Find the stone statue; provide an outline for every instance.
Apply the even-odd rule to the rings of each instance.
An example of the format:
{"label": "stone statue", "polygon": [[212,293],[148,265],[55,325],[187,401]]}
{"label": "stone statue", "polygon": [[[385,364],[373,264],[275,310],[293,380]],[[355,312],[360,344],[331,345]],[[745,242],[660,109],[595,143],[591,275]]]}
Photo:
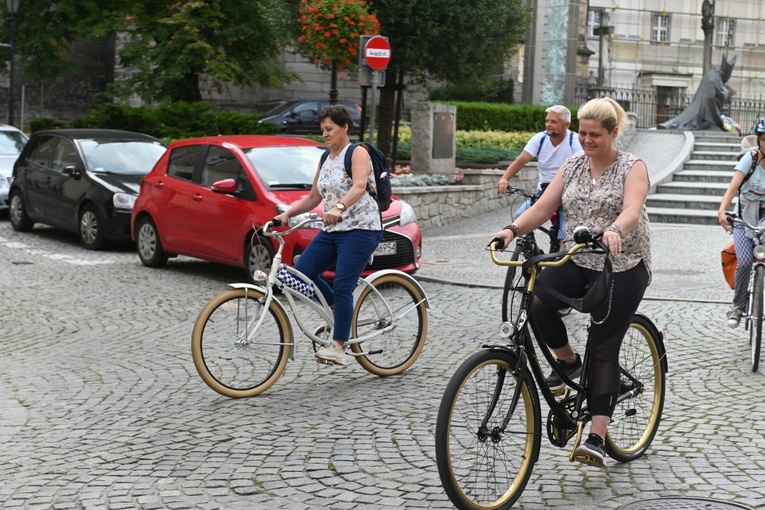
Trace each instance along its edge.
{"label": "stone statue", "polygon": [[714,28],[714,16],[715,0],[703,0],[702,7],[702,20],[701,24],[704,35],[711,34]]}
{"label": "stone statue", "polygon": [[728,91],[726,84],[731,75],[737,56],[734,56],[729,63],[724,54],[720,68],[711,68],[704,76],[697,91],[687,109],[676,117],[656,126],[661,129],[698,130],[723,130],[722,109],[728,97]]}

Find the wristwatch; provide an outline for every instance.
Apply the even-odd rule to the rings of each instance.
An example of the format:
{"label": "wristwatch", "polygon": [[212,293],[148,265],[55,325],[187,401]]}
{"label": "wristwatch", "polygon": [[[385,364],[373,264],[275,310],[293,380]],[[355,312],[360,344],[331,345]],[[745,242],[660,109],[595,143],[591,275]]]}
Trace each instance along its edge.
{"label": "wristwatch", "polygon": [[616,233],[621,237],[623,237],[622,231],[622,227],[621,226],[617,224],[613,224],[605,229],[607,231],[611,231]]}
{"label": "wristwatch", "polygon": [[341,202],[337,202],[339,203],[336,203],[335,207],[342,212],[343,212],[346,210],[346,206]]}

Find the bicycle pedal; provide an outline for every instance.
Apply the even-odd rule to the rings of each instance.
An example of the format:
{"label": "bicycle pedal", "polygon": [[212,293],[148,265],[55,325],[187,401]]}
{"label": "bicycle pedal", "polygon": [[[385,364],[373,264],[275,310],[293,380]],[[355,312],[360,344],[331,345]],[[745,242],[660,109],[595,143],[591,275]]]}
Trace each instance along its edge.
{"label": "bicycle pedal", "polygon": [[592,455],[580,453],[575,453],[574,460],[595,467],[604,467],[605,465],[604,461],[598,457]]}
{"label": "bicycle pedal", "polygon": [[321,365],[340,367],[343,368],[347,368],[347,364],[342,364],[336,363],[330,360],[320,359],[322,358],[316,358],[317,363]]}

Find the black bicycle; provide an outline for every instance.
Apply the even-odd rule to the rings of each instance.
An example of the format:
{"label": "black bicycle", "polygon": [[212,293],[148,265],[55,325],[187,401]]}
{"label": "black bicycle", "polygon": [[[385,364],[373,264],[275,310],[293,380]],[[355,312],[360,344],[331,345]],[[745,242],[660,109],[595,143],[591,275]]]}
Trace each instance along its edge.
{"label": "black bicycle", "polygon": [[[506,277],[503,288],[502,303],[502,322],[508,322],[514,316],[513,309],[513,292],[525,284],[516,277],[518,266],[512,265],[507,267]],[[529,259],[544,252],[537,242],[534,230],[517,238],[515,246],[511,254],[511,261],[517,261],[522,258]],[[560,220],[556,210],[551,217],[549,228],[541,226],[537,229],[549,238],[549,253],[560,252],[560,241],[558,237],[560,229]],[[516,187],[508,187],[505,193],[519,195],[529,200],[531,206],[539,198],[536,194]],[[567,308],[560,311],[561,315],[567,315],[571,309]]]}
{"label": "black bicycle", "polygon": [[[490,245],[492,260],[500,266],[514,266],[528,272],[525,288],[515,290],[521,294],[521,312],[511,323],[503,322],[500,331],[503,341],[488,343],[462,363],[450,379],[440,403],[435,432],[435,450],[440,479],[447,495],[456,507],[463,510],[509,509],[520,497],[529,480],[541,449],[542,423],[539,390],[549,407],[546,423],[547,436],[553,445],[562,448],[575,437],[570,459],[595,464],[596,459],[575,452],[582,439],[584,426],[591,418],[586,399],[591,359],[589,340],[583,358],[583,369],[579,384],[568,378],[558,367],[544,342],[537,339],[541,353],[568,387],[557,398],[546,382],[529,329],[528,317],[537,275],[543,267],[556,267],[566,263],[579,252],[595,251],[606,254],[607,249],[600,241],[576,237],[577,244],[567,252],[542,255],[532,261],[500,260],[497,255],[502,240],[494,240]],[[621,462],[637,459],[647,451],[658,430],[664,405],[667,361],[662,332],[644,314],[636,313],[623,340],[619,358],[621,384],[616,406],[605,440],[605,450],[611,458]],[[578,308],[586,311],[610,301],[610,282],[605,281],[592,287]]]}

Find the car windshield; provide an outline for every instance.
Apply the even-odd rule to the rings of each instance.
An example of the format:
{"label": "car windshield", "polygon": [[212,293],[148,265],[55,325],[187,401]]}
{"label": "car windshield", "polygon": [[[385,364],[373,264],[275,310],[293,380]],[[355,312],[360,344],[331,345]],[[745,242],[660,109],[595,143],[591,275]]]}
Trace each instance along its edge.
{"label": "car windshield", "polygon": [[23,133],[15,131],[0,131],[0,155],[19,155],[21,151],[24,147],[27,141],[26,137]]}
{"label": "car windshield", "polygon": [[79,140],[84,157],[86,166],[91,171],[98,172],[129,175],[130,174],[145,174],[149,172],[166,149],[160,142],[148,140],[122,140],[116,141],[92,140]]}
{"label": "car windshield", "polygon": [[266,147],[252,148],[245,151],[248,158],[254,167],[262,183],[269,189],[302,189],[311,188],[320,158],[324,148],[313,146],[293,146],[291,147]]}

